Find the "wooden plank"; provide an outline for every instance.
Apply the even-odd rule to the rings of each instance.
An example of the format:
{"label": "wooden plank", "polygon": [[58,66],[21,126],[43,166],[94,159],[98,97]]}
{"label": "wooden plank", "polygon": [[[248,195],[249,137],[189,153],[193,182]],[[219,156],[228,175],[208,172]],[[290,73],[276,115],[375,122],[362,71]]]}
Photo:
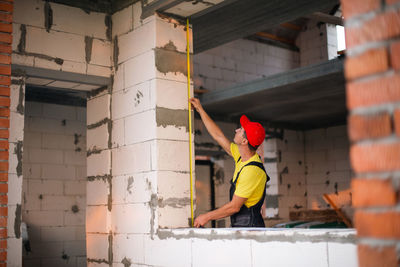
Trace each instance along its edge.
{"label": "wooden plank", "polygon": [[328,222],[341,221],[341,220],[338,216],[335,210],[329,209],[325,209],[327,210],[308,210],[296,211],[292,211],[289,213],[289,217],[291,221],[317,221]]}

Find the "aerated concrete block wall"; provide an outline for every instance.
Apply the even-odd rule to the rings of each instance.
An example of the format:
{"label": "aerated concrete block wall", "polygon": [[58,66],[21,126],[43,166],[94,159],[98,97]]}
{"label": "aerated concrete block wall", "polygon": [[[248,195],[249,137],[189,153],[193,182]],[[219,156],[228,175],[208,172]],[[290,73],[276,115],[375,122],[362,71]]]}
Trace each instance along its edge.
{"label": "aerated concrete block wall", "polygon": [[235,41],[228,43],[193,56],[194,85],[195,89],[217,90],[232,86],[236,84],[251,81],[299,67],[299,53],[294,51],[245,39],[240,39]]}
{"label": "aerated concrete block wall", "polygon": [[22,219],[27,225],[32,252],[27,253],[24,249],[23,258],[23,266],[86,266],[85,227],[86,197],[86,108],[42,103],[38,102],[26,102],[25,119],[23,162],[22,168],[24,180],[23,187]]}
{"label": "aerated concrete block wall", "polygon": [[23,151],[24,127],[25,99],[25,77],[21,76],[13,76],[11,80],[10,93],[10,112],[9,116],[10,120],[9,137],[9,147],[8,192],[8,203],[7,238],[7,266],[22,266],[22,247],[21,224],[21,209],[22,195],[23,173],[23,167],[22,163]]}
{"label": "aerated concrete block wall", "polygon": [[84,74],[88,74],[100,76],[110,77],[111,73],[111,18],[105,14],[94,12],[87,13],[81,9],[39,0],[15,0],[14,4],[12,58],[12,63],[20,65]]}
{"label": "aerated concrete block wall", "polygon": [[351,172],[349,157],[349,143],[347,133],[347,127],[344,125],[329,128],[305,131],[305,153],[306,171],[307,193],[307,209],[322,209],[331,208],[323,198],[323,194],[329,194],[339,207],[348,208],[351,204],[351,194],[350,190]]}
{"label": "aerated concrete block wall", "polygon": [[297,38],[296,43],[300,50],[300,66],[305,66],[315,64],[332,59],[337,57],[337,36],[336,29],[335,25],[320,23],[314,20],[310,20],[303,29],[300,33]]}

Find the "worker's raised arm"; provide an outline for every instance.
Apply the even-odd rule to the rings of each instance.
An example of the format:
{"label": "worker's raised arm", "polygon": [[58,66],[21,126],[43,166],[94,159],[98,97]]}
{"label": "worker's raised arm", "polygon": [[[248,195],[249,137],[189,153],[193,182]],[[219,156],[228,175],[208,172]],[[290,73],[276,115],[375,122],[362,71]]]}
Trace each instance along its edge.
{"label": "worker's raised arm", "polygon": [[200,115],[203,122],[206,127],[206,128],[215,141],[230,155],[231,155],[230,148],[230,142],[223,133],[222,131],[216,124],[209,116],[205,111],[202,106],[198,98],[190,98],[189,100],[192,105]]}

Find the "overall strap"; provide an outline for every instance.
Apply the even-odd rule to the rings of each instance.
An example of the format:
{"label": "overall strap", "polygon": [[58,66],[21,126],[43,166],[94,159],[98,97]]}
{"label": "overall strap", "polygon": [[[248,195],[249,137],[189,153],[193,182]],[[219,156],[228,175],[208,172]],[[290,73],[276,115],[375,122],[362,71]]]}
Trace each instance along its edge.
{"label": "overall strap", "polygon": [[[263,163],[254,161],[252,161],[243,166],[237,174],[235,181],[234,180],[233,184],[236,185],[238,178],[240,174],[244,167],[245,168],[247,166],[256,166],[262,169],[266,174],[267,178],[266,182],[267,182],[271,179],[270,178],[266,172],[265,167],[264,169]],[[239,157],[238,161],[238,163],[241,158],[242,157]]]}

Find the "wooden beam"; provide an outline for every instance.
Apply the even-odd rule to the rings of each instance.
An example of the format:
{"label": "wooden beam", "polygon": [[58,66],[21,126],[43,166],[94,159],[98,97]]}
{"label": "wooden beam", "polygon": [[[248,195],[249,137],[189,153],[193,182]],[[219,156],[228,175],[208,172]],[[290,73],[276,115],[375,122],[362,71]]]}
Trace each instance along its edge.
{"label": "wooden beam", "polygon": [[282,27],[296,31],[301,31],[302,29],[302,27],[298,25],[291,23],[285,22],[287,23],[283,23],[279,26],[283,26]]}
{"label": "wooden beam", "polygon": [[323,197],[326,202],[330,204],[332,208],[336,211],[337,214],[342,220],[349,228],[352,228],[352,224],[347,218],[344,214],[336,205],[330,198],[327,194],[323,194]]}
{"label": "wooden beam", "polygon": [[264,38],[267,38],[281,42],[292,45],[295,45],[295,40],[288,39],[286,38],[280,37],[276,35],[264,32],[260,32],[255,34],[256,36]]}

